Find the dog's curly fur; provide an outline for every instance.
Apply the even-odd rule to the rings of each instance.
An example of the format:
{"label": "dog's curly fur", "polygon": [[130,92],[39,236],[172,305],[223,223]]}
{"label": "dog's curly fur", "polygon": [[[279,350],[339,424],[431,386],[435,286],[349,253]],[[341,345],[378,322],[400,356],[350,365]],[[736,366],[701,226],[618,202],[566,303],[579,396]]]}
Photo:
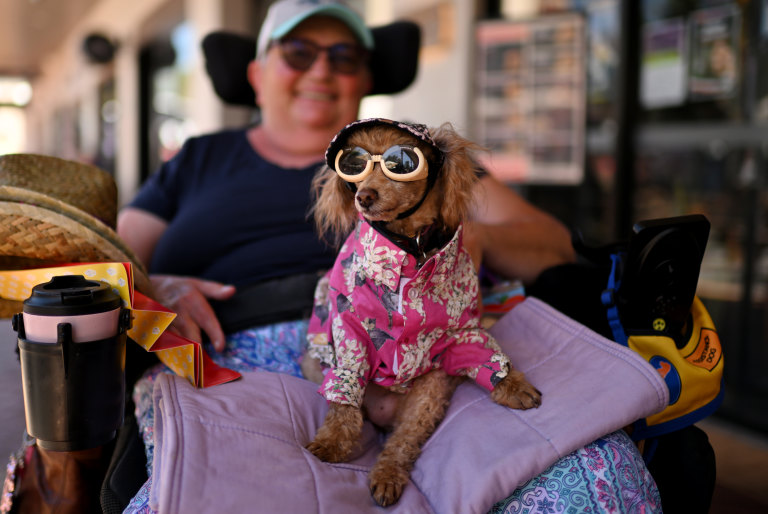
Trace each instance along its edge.
{"label": "dog's curly fur", "polygon": [[[424,193],[427,181],[399,182],[388,179],[378,168],[358,184],[354,193],[332,169],[325,167],[316,177],[313,186],[317,199],[313,212],[319,232],[327,239],[339,244],[353,228],[359,211],[368,221],[384,221],[388,230],[410,237],[435,222],[453,233],[469,213],[473,185],[478,179],[472,154],[480,147],[458,135],[448,123],[429,131],[444,155],[444,162],[434,186],[416,212],[401,220],[396,217],[417,203]],[[393,430],[369,476],[371,493],[378,505],[387,506],[397,501],[409,479],[410,472],[424,444],[443,418],[454,390],[462,380],[438,369],[414,379],[408,394],[387,393],[373,383],[367,387],[363,407],[373,423]],[[349,459],[359,442],[363,421],[363,411],[352,406],[332,403],[323,425],[307,448],[320,459],[329,462],[341,462]],[[525,409],[540,406],[541,393],[527,382],[523,374],[510,366],[509,373],[492,391],[491,397],[496,403],[513,408]],[[396,143],[418,146],[430,159],[432,150],[414,137],[391,127],[360,128],[349,137],[349,145],[361,146],[373,154],[379,154]],[[316,363],[305,357],[302,367],[306,377]]]}
{"label": "dog's curly fur", "polygon": [[[471,153],[481,149],[476,144],[459,136],[448,123],[430,131],[436,144],[443,152],[445,159],[435,186],[417,212],[402,220],[395,220],[396,215],[407,210],[420,199],[426,187],[426,180],[414,182],[399,182],[390,180],[381,173],[372,173],[362,182],[357,184],[357,194],[351,191],[333,169],[326,166],[316,175],[312,186],[316,201],[312,211],[320,235],[338,244],[346,237],[356,222],[358,209],[368,220],[381,220],[390,222],[387,228],[398,234],[413,235],[422,227],[438,222],[450,230],[455,230],[467,217],[472,197],[472,186],[478,180],[475,171],[477,167]],[[352,134],[348,142],[350,146],[362,146],[372,153],[379,153],[396,144],[409,144],[417,146],[418,140],[396,129],[388,127],[362,129]],[[360,208],[359,197],[372,189],[378,197],[377,203],[385,206],[388,212],[371,212]],[[428,146],[420,145],[428,159],[434,157]]]}

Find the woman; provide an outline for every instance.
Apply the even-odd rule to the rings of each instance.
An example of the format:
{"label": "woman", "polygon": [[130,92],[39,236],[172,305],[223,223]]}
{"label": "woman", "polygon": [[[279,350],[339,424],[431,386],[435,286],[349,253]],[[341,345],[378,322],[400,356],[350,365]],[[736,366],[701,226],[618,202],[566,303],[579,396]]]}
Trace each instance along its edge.
{"label": "woman", "polygon": [[[334,3],[281,0],[272,5],[260,32],[257,57],[247,70],[261,113],[261,123],[245,130],[227,131],[190,140],[180,153],[148,181],[132,204],[121,211],[117,232],[149,267],[157,299],[180,314],[174,326],[182,335],[201,342],[204,333],[217,353],[212,356],[219,364],[241,370],[265,369],[299,375],[298,360],[304,348],[305,319],[275,316],[271,323],[255,322],[251,328],[234,332],[222,326],[216,313],[224,313],[239,297],[299,275],[317,279],[316,272],[331,267],[335,251],[319,242],[306,215],[311,202],[309,183],[330,139],[356,117],[361,99],[371,90],[372,82],[367,60],[372,43],[371,33],[356,14]],[[476,204],[465,238],[471,246],[474,260],[502,274],[530,282],[545,268],[575,259],[568,231],[552,217],[537,209],[487,174],[475,190]],[[151,377],[138,382],[134,395],[145,442],[151,447]],[[148,509],[141,493],[128,509],[135,512]],[[254,319],[243,313],[238,321]]]}
{"label": "woman", "polygon": [[[292,67],[282,55],[301,50],[274,44],[259,50],[259,57],[251,63],[247,73],[261,110],[261,123],[244,131],[235,131],[206,137],[209,145],[212,137],[228,151],[233,145],[253,167],[264,165],[300,173],[308,179],[322,160],[326,145],[338,131],[357,117],[360,101],[371,88],[371,76],[367,66],[362,65],[353,73],[336,73],[328,60],[328,51],[321,51],[305,71]],[[176,212],[172,212],[160,193],[149,193],[149,189],[181,187],[191,173],[189,166],[197,168],[194,173],[203,177],[220,171],[224,165],[198,153],[199,162],[190,158],[193,151],[187,148],[182,155],[154,176],[135,201],[121,212],[118,222],[118,233],[154,272],[153,283],[159,299],[180,314],[175,327],[185,336],[200,342],[202,330],[220,352],[224,346],[224,334],[206,299],[225,300],[236,292],[230,283],[240,286],[259,281],[272,273],[256,263],[249,265],[253,272],[243,271],[239,280],[228,282],[231,277],[218,271],[201,272],[193,278],[177,276],[192,273],[156,253],[170,251],[168,243],[184,222],[197,223],[202,220],[188,221],[178,214],[188,212],[184,197],[179,198]],[[469,230],[478,263],[481,253],[485,264],[504,275],[531,281],[545,268],[574,259],[568,231],[552,217],[530,205],[514,192],[487,174],[477,188],[473,230]],[[289,40],[309,41],[321,48],[342,44],[357,45],[357,39],[344,23],[335,18],[314,15],[291,31]],[[279,190],[285,183],[273,188],[283,198],[301,198],[290,208],[304,218],[309,202],[308,187],[294,182],[295,190]],[[224,210],[239,193],[237,183],[222,193],[222,200],[212,207],[219,210],[218,217],[230,215],[236,218],[248,214],[247,210],[231,212]],[[184,177],[173,177],[180,182],[158,184],[178,168],[186,155]],[[332,262],[330,249],[319,250],[297,250],[323,254],[328,258],[315,269],[327,268]],[[291,266],[285,269],[284,275],[307,270]],[[195,237],[214,236],[213,227],[208,235],[195,230]],[[239,204],[251,208],[256,197]],[[217,237],[228,227],[219,226],[214,230]],[[186,249],[191,242],[174,240]],[[271,21],[267,19],[262,33],[268,31]],[[231,161],[226,164],[234,168],[242,164]],[[269,248],[270,241],[265,238],[262,247]],[[202,141],[192,141],[197,148],[206,142]],[[216,260],[217,255],[212,251],[209,260]],[[244,236],[234,227],[238,239]],[[208,212],[199,215],[204,222]],[[220,246],[214,240],[209,247]]]}

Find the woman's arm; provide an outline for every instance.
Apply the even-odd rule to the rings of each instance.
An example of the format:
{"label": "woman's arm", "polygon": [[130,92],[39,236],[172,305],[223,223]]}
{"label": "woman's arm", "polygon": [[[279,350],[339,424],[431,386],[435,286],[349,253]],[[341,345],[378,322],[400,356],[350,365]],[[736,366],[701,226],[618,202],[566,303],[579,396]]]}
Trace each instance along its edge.
{"label": "woman's arm", "polygon": [[167,228],[168,224],[164,219],[141,209],[130,207],[125,207],[119,212],[117,223],[117,232],[119,236],[134,252],[148,270],[156,244]]}
{"label": "woman's arm", "polygon": [[[150,278],[156,296],[156,300],[177,313],[172,326],[184,337],[200,342],[202,338],[202,332],[206,333],[217,351],[224,349],[225,337],[218,320],[208,301],[209,298],[223,300],[232,296],[236,290],[233,286],[191,277],[152,274]],[[167,221],[148,212],[136,208],[126,207],[119,213],[117,227],[117,233],[148,268],[156,245],[167,228]]]}
{"label": "woman's arm", "polygon": [[476,264],[482,261],[488,268],[506,277],[519,279],[530,284],[546,268],[576,260],[569,230],[554,217],[530,204],[514,191],[489,175],[484,175],[475,187],[473,207],[467,227],[465,240]]}

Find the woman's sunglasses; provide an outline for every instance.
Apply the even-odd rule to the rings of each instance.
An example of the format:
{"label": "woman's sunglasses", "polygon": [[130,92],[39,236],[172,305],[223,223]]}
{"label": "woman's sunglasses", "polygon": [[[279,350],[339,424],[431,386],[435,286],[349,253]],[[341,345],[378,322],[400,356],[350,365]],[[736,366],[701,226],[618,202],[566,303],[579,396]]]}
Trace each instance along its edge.
{"label": "woman's sunglasses", "polygon": [[299,71],[307,71],[316,60],[320,52],[326,52],[331,70],[335,73],[351,75],[357,73],[368,61],[368,51],[356,44],[340,43],[329,46],[322,46],[308,40],[297,38],[284,38],[275,42],[279,47],[283,60],[293,69]]}
{"label": "woman's sunglasses", "polygon": [[383,172],[389,179],[403,182],[420,180],[428,177],[428,163],[421,150],[417,147],[402,145],[396,145],[387,149],[380,155],[373,155],[361,147],[344,148],[338,152],[335,161],[335,171],[342,179],[348,182],[359,182],[365,179],[372,171],[374,167],[374,162],[379,162]]}

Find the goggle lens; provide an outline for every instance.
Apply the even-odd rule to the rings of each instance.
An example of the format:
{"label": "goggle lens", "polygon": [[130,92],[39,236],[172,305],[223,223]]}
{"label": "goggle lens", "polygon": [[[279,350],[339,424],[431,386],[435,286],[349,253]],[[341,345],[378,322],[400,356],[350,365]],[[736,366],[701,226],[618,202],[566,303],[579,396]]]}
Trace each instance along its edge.
{"label": "goggle lens", "polygon": [[415,171],[419,164],[419,157],[415,152],[413,148],[404,146],[396,145],[386,150],[382,156],[382,160],[387,169],[398,174],[405,174]]}
{"label": "goggle lens", "polygon": [[353,148],[344,150],[338,162],[339,169],[344,173],[348,175],[358,175],[363,172],[371,159],[371,155],[366,151],[358,146]]}
{"label": "goggle lens", "polygon": [[394,145],[386,150],[380,155],[373,155],[361,147],[351,147],[340,150],[335,161],[336,171],[345,181],[356,182],[361,181],[373,170],[374,162],[379,162],[382,166],[382,170],[388,178],[398,181],[411,181],[426,178],[428,170],[428,165],[424,156],[418,148],[404,145]]}

